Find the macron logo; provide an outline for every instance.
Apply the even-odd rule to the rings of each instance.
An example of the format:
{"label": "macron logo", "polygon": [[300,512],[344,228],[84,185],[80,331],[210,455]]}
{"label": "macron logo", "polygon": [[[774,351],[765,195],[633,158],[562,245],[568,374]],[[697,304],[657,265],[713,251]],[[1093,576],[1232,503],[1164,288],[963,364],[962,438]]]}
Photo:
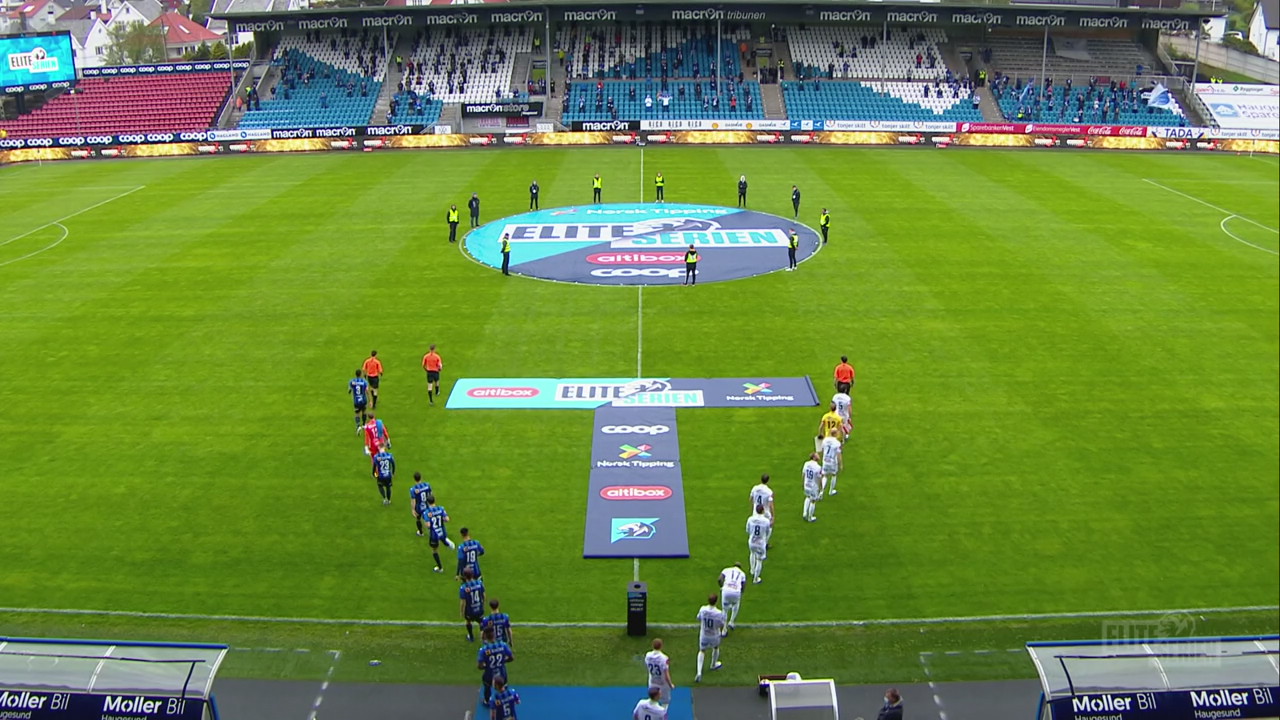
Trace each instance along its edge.
{"label": "macron logo", "polygon": [[540,392],[538,389],[529,387],[477,387],[467,391],[466,395],[473,398],[488,399],[513,398],[532,398],[537,396]]}

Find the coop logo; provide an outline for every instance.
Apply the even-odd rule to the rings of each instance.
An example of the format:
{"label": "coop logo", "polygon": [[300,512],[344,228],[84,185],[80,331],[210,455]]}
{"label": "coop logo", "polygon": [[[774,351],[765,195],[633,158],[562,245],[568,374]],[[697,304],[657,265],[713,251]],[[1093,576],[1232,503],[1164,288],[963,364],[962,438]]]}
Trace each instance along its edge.
{"label": "coop logo", "polygon": [[463,12],[433,15],[426,15],[424,18],[426,25],[461,25],[474,24],[478,23],[478,17],[475,13]]}
{"label": "coop logo", "polygon": [[753,395],[757,393],[772,393],[771,384],[766,382],[762,382],[758,384],[747,382],[743,384],[744,390],[747,395]]}
{"label": "coop logo", "polygon": [[466,391],[467,396],[479,399],[499,399],[532,398],[536,397],[541,393],[537,388],[527,387],[476,387]]}
{"label": "coop logo", "polygon": [[652,446],[647,444],[642,444],[638,446],[633,446],[629,444],[624,444],[619,447],[620,452],[619,457],[623,459],[629,459],[637,457],[644,458],[649,458],[652,454],[648,451],[652,450]]}
{"label": "coop logo", "polygon": [[565,21],[576,22],[617,21],[617,11],[600,9],[599,10],[583,11],[564,11],[562,19]]}
{"label": "coop logo", "polygon": [[542,11],[527,10],[522,12],[492,12],[490,15],[490,22],[498,24],[514,23],[543,22],[543,15]]}
{"label": "coop logo", "polygon": [[413,24],[413,17],[408,15],[401,14],[381,17],[369,17],[362,20],[363,27],[386,27],[405,26]]}
{"label": "coop logo", "polygon": [[1079,19],[1079,26],[1083,28],[1096,28],[1105,29],[1109,28],[1120,29],[1126,29],[1129,25],[1129,19],[1114,16],[1108,17],[1084,17]]}
{"label": "coop logo", "polygon": [[845,22],[869,22],[871,19],[871,13],[864,10],[855,10],[853,11],[823,11],[819,13],[820,21]]}
{"label": "coop logo", "polygon": [[817,232],[793,220],[760,212],[707,205],[677,203],[661,204],[636,204],[628,203],[571,207],[523,213],[489,223],[468,234],[463,246],[478,262],[496,268],[502,265],[501,240],[505,235],[511,244],[510,269],[511,273],[567,282],[609,285],[675,285],[685,280],[684,256],[691,245],[700,255],[697,284],[750,277],[786,268],[789,233],[794,229],[800,238],[797,259],[802,261],[820,248]]}
{"label": "coop logo", "polygon": [[642,501],[670,499],[674,494],[671,488],[667,486],[644,486],[616,485],[602,488],[599,493],[600,497],[606,500],[615,501],[641,500]]}
{"label": "coop logo", "polygon": [[34,74],[55,72],[59,70],[59,59],[55,56],[50,56],[47,50],[42,47],[37,47],[30,51],[23,53],[11,53],[8,57],[8,67],[10,71],[24,71]]}
{"label": "coop logo", "polygon": [[1144,18],[1142,22],[1142,29],[1152,29],[1170,32],[1190,31],[1191,24],[1188,20],[1179,18],[1166,19],[1148,18]]}
{"label": "coop logo", "polygon": [[625,540],[648,540],[655,536],[656,532],[655,524],[659,521],[659,518],[611,518],[611,544]]}
{"label": "coop logo", "polygon": [[655,425],[651,426],[639,425],[635,426],[619,425],[612,425],[601,428],[601,432],[605,434],[624,434],[655,435],[670,433],[671,427],[664,425]]}

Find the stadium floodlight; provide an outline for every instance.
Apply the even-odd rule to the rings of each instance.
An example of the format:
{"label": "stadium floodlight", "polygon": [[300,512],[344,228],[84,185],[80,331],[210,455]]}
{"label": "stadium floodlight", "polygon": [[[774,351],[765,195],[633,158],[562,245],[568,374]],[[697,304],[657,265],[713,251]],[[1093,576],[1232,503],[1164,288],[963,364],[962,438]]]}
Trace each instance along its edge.
{"label": "stadium floodlight", "polygon": [[1280,716],[1280,635],[1263,636],[1162,638],[1126,637],[1118,639],[1066,642],[1031,642],[1026,646],[1043,684],[1037,720],[1067,720],[1103,716],[1129,720],[1190,720],[1194,718],[1272,718]]}
{"label": "stadium floodlight", "polygon": [[212,683],[229,646],[212,644],[99,641],[0,637],[0,716],[6,711],[35,720],[50,718],[163,717],[169,720],[219,720],[212,694]]}
{"label": "stadium floodlight", "polygon": [[839,720],[839,714],[835,683],[832,679],[789,679],[768,681],[771,720]]}

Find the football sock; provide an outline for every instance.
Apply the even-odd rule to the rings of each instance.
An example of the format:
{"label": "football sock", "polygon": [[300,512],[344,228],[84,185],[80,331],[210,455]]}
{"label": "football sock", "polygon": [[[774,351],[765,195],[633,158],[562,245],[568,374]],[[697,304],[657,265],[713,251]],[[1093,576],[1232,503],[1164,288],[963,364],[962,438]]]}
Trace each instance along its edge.
{"label": "football sock", "polygon": [[442,566],[439,553],[433,551],[432,555],[435,563],[435,567],[442,568]]}
{"label": "football sock", "polygon": [[712,652],[712,667],[716,666],[719,662],[719,649],[715,648]]}
{"label": "football sock", "polygon": [[802,516],[807,519],[810,516],[811,500],[807,498],[804,501],[804,508]]}
{"label": "football sock", "polygon": [[420,518],[416,520],[416,528],[419,534],[421,534],[423,527],[421,519]]}
{"label": "football sock", "polygon": [[703,669],[704,664],[705,652],[700,650],[697,655],[697,675],[702,675]]}
{"label": "football sock", "polygon": [[453,549],[456,547],[452,540],[446,539],[445,542],[447,546],[451,549]]}

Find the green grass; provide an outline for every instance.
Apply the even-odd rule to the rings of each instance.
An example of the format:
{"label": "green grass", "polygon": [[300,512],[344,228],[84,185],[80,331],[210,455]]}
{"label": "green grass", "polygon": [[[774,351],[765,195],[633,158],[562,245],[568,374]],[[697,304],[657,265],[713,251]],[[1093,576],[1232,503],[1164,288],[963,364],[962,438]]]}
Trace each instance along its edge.
{"label": "green grass", "polygon": [[[743,558],[743,494],[762,470],[775,474],[782,513],[764,584],[747,594],[744,623],[1275,605],[1280,594],[1280,455],[1277,445],[1280,274],[1275,256],[1235,241],[1219,228],[1224,214],[1143,181],[1146,177],[1247,218],[1225,226],[1241,240],[1276,251],[1280,211],[1276,158],[1223,155],[742,148],[648,148],[644,171],[667,176],[668,200],[733,204],[733,179],[748,173],[755,207],[785,213],[793,181],[804,190],[806,215],[832,208],[832,244],[799,272],[715,285],[644,290],[644,372],[662,376],[813,375],[823,393],[836,356],[848,352],[858,369],[857,433],[841,495],[822,507],[822,523],[800,528],[798,474],[818,413],[806,409],[680,411],[691,559],[642,562],[654,622],[688,622],[722,566]],[[350,420],[344,382],[373,347],[388,366],[381,405],[403,474],[422,469],[455,519],[486,544],[486,584],[518,621],[620,622],[631,563],[581,559],[591,413],[448,411],[427,407],[418,362],[428,343],[439,344],[449,378],[499,376],[630,376],[635,368],[636,291],[504,278],[471,262],[445,241],[444,208],[479,190],[487,220],[524,210],[529,178],[542,182],[544,207],[586,201],[589,176],[602,171],[607,201],[634,201],[647,186],[635,148],[486,152],[413,152],[54,164],[1,169],[0,243],[139,186],[145,188],[86,212],[57,225],[0,246],[0,269],[0,399],[12,418],[0,441],[0,500],[7,520],[0,555],[0,606],[288,617],[450,620],[457,615],[456,585],[435,574],[403,500],[391,510],[380,506]],[[1023,639],[1099,636],[1100,619],[949,626],[745,631],[725,649],[757,661],[718,681],[739,682],[760,664],[804,671],[815,639],[852,655],[839,680],[918,677],[920,651],[1017,647]],[[0,614],[0,632],[225,640],[248,647],[293,646],[425,663],[434,679],[471,678],[424,648],[455,647],[457,631]],[[571,670],[591,683],[630,682],[637,645],[612,630],[526,631],[521,636],[541,678]],[[1276,612],[1206,615],[1203,632],[1277,631]],[[1030,665],[1009,660],[946,668],[955,677],[1025,676]],[[310,668],[274,669],[246,658],[229,667],[244,674],[309,675]],[[408,677],[345,664],[348,678]],[[691,645],[687,632],[673,632],[675,654]]]}

